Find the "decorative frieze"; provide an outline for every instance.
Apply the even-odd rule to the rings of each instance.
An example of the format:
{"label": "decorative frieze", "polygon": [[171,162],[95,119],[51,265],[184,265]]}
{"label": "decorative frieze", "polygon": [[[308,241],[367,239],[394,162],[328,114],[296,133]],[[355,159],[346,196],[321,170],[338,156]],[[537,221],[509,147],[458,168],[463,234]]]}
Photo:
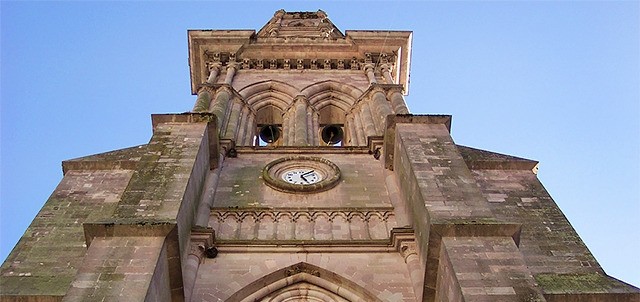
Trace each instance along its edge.
{"label": "decorative frieze", "polygon": [[368,208],[364,209],[350,208],[315,208],[303,209],[289,208],[267,209],[242,209],[214,208],[211,212],[210,226],[215,229],[217,238],[221,240],[284,240],[288,241],[297,240],[336,240],[340,241],[351,240],[380,240],[389,238],[391,229],[396,227],[395,216],[392,208]]}
{"label": "decorative frieze", "polygon": [[319,69],[334,70],[360,70],[364,64],[373,64],[380,71],[379,65],[386,64],[386,69],[393,69],[396,56],[395,54],[379,53],[368,53],[363,57],[359,58],[355,57],[347,58],[290,58],[237,58],[236,54],[230,53],[211,52],[205,51],[204,54],[206,58],[205,64],[206,70],[210,70],[211,66],[225,66],[232,63],[237,63],[243,69],[265,69],[265,61],[269,62],[269,69],[294,69],[302,70],[306,69],[315,70]]}

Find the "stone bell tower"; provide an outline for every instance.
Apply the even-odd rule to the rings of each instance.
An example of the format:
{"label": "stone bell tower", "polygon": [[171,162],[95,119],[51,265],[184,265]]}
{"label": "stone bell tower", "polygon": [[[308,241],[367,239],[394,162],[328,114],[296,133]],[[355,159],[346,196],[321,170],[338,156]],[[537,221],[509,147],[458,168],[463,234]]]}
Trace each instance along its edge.
{"label": "stone bell tower", "polygon": [[408,114],[403,95],[408,90],[409,59],[412,33],[395,31],[349,31],[345,35],[336,28],[322,11],[293,13],[279,12],[258,32],[248,30],[222,31],[189,31],[192,92],[198,96],[193,112],[210,112],[217,116],[223,146],[232,141],[236,146],[251,146],[263,144],[270,146],[319,146],[328,145],[351,146],[365,146],[369,144],[368,138],[382,138],[386,116],[392,114]]}
{"label": "stone bell tower", "polygon": [[192,30],[188,31],[191,89],[197,100],[189,113],[152,115],[153,135],[148,144],[62,162],[64,177],[0,270],[1,301],[498,301],[640,301],[640,290],[606,275],[537,178],[537,162],[459,145],[450,136],[451,116],[410,114],[403,96],[408,93],[412,33],[408,31],[340,31],[323,12],[286,12],[280,9],[261,30]]}

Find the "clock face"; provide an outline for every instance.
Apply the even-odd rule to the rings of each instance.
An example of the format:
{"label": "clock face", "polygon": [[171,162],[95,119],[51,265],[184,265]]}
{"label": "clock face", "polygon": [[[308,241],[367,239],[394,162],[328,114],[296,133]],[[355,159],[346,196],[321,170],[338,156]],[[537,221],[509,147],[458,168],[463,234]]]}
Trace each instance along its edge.
{"label": "clock face", "polygon": [[318,182],[322,180],[322,176],[312,168],[295,168],[285,171],[282,175],[282,179],[287,182],[293,184],[303,184],[301,185],[309,184],[313,184]]}
{"label": "clock face", "polygon": [[340,169],[333,163],[325,158],[306,156],[290,156],[275,160],[266,165],[263,170],[262,177],[267,185],[276,190],[289,193],[313,193],[327,190],[337,185],[340,178]]}

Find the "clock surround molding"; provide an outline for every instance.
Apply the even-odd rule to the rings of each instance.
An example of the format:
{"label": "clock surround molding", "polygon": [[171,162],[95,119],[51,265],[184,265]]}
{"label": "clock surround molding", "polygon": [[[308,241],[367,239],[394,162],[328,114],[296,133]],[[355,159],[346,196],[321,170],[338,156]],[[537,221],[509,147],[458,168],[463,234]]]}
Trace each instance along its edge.
{"label": "clock surround molding", "polygon": [[[334,187],[338,184],[341,177],[340,169],[337,165],[325,158],[313,156],[286,156],[277,159],[269,163],[263,168],[262,177],[266,184],[270,187],[276,190],[287,193],[315,193],[325,191]],[[312,169],[317,173],[321,175],[321,181],[310,184],[296,184],[287,182],[283,180],[282,175],[288,171],[301,168]]]}

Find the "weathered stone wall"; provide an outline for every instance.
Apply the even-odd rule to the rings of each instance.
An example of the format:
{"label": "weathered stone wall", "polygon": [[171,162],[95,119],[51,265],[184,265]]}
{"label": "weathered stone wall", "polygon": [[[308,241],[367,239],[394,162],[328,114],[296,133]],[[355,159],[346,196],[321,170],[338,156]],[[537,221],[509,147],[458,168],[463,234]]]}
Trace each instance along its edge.
{"label": "weathered stone wall", "polygon": [[171,297],[168,272],[165,253],[163,247],[164,237],[105,237],[94,239],[70,288],[63,301],[69,302],[74,301],[116,301],[120,300],[135,301],[144,301],[148,291],[153,296],[162,298],[153,301],[168,301]]}
{"label": "weathered stone wall", "polygon": [[[148,287],[150,295],[169,297],[180,300],[182,296],[181,252],[188,243],[195,213],[210,164],[209,118],[201,115],[174,115],[157,117],[154,121],[154,134],[149,144],[142,147],[120,150],[65,162],[65,176],[57,189],[43,208],[2,269],[2,295],[50,297],[60,300],[72,283],[67,300],[85,301],[104,296],[118,296],[130,286],[144,298]],[[151,263],[136,266],[130,262],[141,257],[150,257]],[[148,250],[155,255],[140,255],[140,250]],[[124,166],[132,170],[121,170]],[[76,274],[81,265],[83,270]]]}
{"label": "weathered stone wall", "polygon": [[640,301],[637,290],[614,278],[607,276],[566,218],[532,171],[524,170],[472,170],[478,184],[489,203],[490,207],[496,218],[502,221],[510,221],[522,224],[519,249],[528,268],[548,301]]}
{"label": "weathered stone wall", "polygon": [[535,290],[535,281],[529,272],[520,252],[512,239],[507,237],[446,237],[442,239],[440,262],[438,270],[437,301],[545,301],[539,291]]}
{"label": "weathered stone wall", "polygon": [[[271,284],[262,277],[301,262],[311,264],[331,272],[318,271],[317,275],[320,279],[328,281],[320,284],[335,284],[339,278],[333,275],[352,281],[365,291],[369,292],[382,301],[416,301],[406,266],[402,257],[397,253],[338,253],[334,252],[320,253],[279,253],[275,251],[271,253],[220,253],[216,259],[207,259],[200,267],[194,294],[194,301],[238,301],[228,299],[240,291],[254,292]],[[337,293],[344,292],[346,288],[340,289],[340,284],[335,288],[329,288]],[[283,279],[287,276],[285,270],[279,279]],[[278,288],[270,288],[271,292]]]}
{"label": "weathered stone wall", "polygon": [[514,170],[474,170],[473,173],[496,218],[503,221],[510,221],[522,223],[522,230],[520,238],[520,249],[529,268],[533,273],[573,273],[602,272],[601,268],[551,197],[539,181],[534,173],[530,171]]}
{"label": "weathered stone wall", "polygon": [[[444,124],[403,124],[395,124],[394,170],[397,175],[402,194],[406,201],[409,215],[415,231],[422,265],[425,270],[425,296],[431,297],[426,301],[434,299],[440,245],[439,238],[444,234],[434,234],[433,225],[450,225],[455,229],[457,225],[469,225],[493,222],[486,200],[481,194],[470,172],[452,140],[447,128]],[[478,230],[476,234],[486,236],[487,231]]]}
{"label": "weathered stone wall", "polygon": [[325,207],[329,208],[348,207],[356,208],[367,207],[386,207],[391,205],[385,183],[382,164],[370,155],[366,154],[322,154],[321,156],[331,161],[340,167],[342,177],[338,185],[330,190],[322,192],[305,194],[295,194],[280,192],[266,185],[261,178],[263,168],[270,162],[276,159],[288,155],[269,153],[240,153],[237,158],[229,158],[224,161],[220,174],[220,178],[213,205],[214,207],[223,208],[228,207],[253,208],[268,207],[272,208],[301,207]]}
{"label": "weathered stone wall", "polygon": [[103,170],[99,171],[69,171],[42,208],[2,266],[0,287],[3,295],[42,296],[53,296],[62,297],[73,280],[87,249],[82,225],[84,221],[104,219],[112,215],[133,172],[129,170],[116,171]]}

